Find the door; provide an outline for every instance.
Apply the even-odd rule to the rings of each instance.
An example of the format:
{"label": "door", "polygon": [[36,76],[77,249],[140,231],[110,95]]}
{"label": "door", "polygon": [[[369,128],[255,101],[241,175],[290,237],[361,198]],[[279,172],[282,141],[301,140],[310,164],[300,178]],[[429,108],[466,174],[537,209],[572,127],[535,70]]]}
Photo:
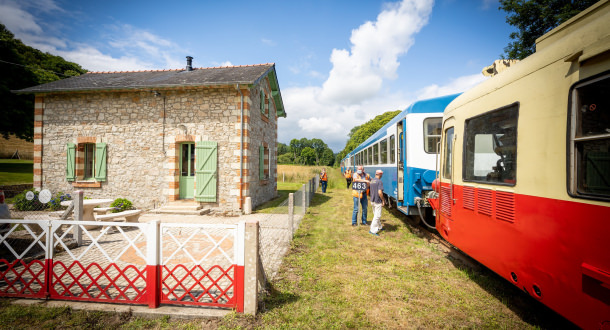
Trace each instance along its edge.
{"label": "door", "polygon": [[217,149],[217,143],[213,141],[202,141],[197,142],[196,151],[196,185],[195,200],[201,202],[216,202],[217,198],[217,166],[218,162]]}
{"label": "door", "polygon": [[403,202],[404,196],[404,169],[405,163],[404,150],[403,121],[399,121],[397,124],[397,135],[398,139],[397,158],[397,200],[401,206],[400,202]]}
{"label": "door", "polygon": [[181,144],[180,153],[180,168],[179,191],[179,199],[194,199],[195,166],[195,144],[191,142]]}
{"label": "door", "polygon": [[443,151],[441,171],[440,205],[441,215],[451,219],[453,211],[454,201],[454,160],[455,154],[454,150],[455,144],[455,134],[453,125],[449,127],[445,126],[443,146]]}

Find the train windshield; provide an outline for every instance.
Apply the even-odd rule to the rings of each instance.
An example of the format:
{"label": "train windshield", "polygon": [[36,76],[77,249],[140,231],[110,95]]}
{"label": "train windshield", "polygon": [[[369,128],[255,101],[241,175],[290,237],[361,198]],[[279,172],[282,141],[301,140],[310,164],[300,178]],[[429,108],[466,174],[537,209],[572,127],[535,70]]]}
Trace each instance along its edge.
{"label": "train windshield", "polygon": [[464,180],[500,184],[514,185],[516,181],[517,129],[518,105],[515,104],[498,110],[492,111],[466,121],[464,155]]}
{"label": "train windshield", "polygon": [[610,197],[610,102],[608,98],[608,91],[610,91],[610,74],[579,85],[572,92],[571,126],[572,130],[571,138],[572,160],[572,187],[576,187],[576,193],[580,195],[587,195],[593,197]]}

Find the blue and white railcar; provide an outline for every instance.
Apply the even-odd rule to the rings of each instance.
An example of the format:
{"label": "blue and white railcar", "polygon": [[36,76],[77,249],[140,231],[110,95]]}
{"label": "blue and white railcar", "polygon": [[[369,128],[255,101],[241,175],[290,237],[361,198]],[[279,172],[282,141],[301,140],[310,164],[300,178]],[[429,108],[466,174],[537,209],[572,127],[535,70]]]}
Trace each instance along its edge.
{"label": "blue and white railcar", "polygon": [[343,159],[342,168],[350,165],[354,171],[356,166],[362,165],[367,173],[374,176],[376,170],[381,169],[384,173],[382,178],[385,193],[390,197],[391,204],[407,215],[419,215],[420,211],[428,213],[427,218],[433,219],[430,206],[427,201],[427,196],[432,190],[431,184],[436,177],[436,164],[441,132],[443,111],[448,104],[460,94],[455,94],[436,98],[418,101],[414,103],[399,114],[351,152]]}

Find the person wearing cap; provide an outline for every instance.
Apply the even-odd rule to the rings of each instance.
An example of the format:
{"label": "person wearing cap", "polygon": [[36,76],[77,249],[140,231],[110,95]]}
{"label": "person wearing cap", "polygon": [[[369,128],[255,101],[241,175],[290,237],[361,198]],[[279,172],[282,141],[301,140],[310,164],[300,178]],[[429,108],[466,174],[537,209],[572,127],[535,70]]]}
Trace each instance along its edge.
{"label": "person wearing cap", "polygon": [[371,202],[373,209],[373,219],[371,224],[369,233],[376,236],[379,236],[378,232],[383,229],[380,220],[382,208],[385,204],[383,189],[383,183],[381,179],[383,175],[383,171],[379,169],[375,172],[375,177],[371,180],[370,184],[371,198]]}
{"label": "person wearing cap", "polygon": [[353,176],[353,182],[365,182],[367,186],[366,191],[352,190],[352,195],[354,204],[353,208],[352,221],[352,226],[357,226],[357,220],[359,204],[360,204],[362,208],[362,212],[361,219],[362,225],[367,225],[367,209],[368,205],[367,196],[369,191],[368,186],[370,182],[371,178],[368,174],[364,172],[363,166],[358,166],[356,172]]}

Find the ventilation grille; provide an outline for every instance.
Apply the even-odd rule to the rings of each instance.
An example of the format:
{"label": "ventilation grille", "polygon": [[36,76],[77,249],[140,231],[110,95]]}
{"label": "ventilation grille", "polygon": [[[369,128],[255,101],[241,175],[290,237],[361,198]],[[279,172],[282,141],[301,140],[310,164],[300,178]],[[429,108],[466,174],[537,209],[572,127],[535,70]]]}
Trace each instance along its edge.
{"label": "ventilation grille", "polygon": [[492,216],[492,202],[493,192],[492,190],[484,189],[479,189],[478,192],[478,209],[477,211],[481,214]]}
{"label": "ventilation grille", "polygon": [[466,209],[474,211],[475,209],[475,188],[466,186],[463,189],[463,207]]}
{"label": "ventilation grille", "polygon": [[452,204],[451,197],[451,188],[447,186],[443,186],[442,188],[441,186],[441,197],[440,195],[441,201],[441,212],[448,216],[451,216],[451,202]]}
{"label": "ventilation grille", "polygon": [[496,219],[511,222],[515,222],[515,205],[514,194],[506,192],[496,191]]}

